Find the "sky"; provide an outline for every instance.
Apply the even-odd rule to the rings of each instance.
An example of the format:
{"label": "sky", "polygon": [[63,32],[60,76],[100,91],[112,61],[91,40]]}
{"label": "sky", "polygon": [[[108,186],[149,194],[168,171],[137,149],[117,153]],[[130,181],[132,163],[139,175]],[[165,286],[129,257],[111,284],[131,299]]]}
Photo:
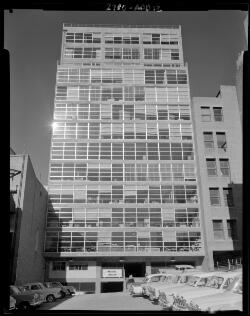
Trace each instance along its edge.
{"label": "sky", "polygon": [[229,11],[224,10],[214,11],[143,12],[139,11],[135,12],[95,11],[54,11],[32,10],[13,10],[13,12],[5,11],[4,22],[4,44],[10,55],[10,145],[17,154],[29,154],[35,171],[36,175],[44,185],[47,185],[51,136],[52,129],[55,89],[56,69],[60,56],[63,23],[96,24],[149,25],[181,25],[184,59],[188,63],[191,97],[216,97],[221,85],[235,85],[236,61],[239,53],[247,47],[243,22],[247,12],[237,10]]}

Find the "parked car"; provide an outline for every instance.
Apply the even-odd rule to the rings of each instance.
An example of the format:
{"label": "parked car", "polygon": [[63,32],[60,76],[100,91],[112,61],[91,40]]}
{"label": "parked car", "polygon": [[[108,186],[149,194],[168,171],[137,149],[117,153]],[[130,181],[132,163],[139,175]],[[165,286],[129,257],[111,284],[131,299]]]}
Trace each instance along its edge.
{"label": "parked car", "polygon": [[37,307],[41,305],[44,301],[44,297],[37,293],[29,293],[25,291],[21,290],[22,289],[17,286],[13,285],[10,285],[10,294],[16,301],[16,307],[17,309],[26,310],[30,309],[32,307]]}
{"label": "parked car", "polygon": [[67,289],[59,282],[44,282],[43,285],[47,288],[54,288],[61,289],[61,296],[63,299],[66,295],[70,295]]}
{"label": "parked car", "polygon": [[153,283],[148,286],[149,299],[153,301],[158,301],[160,292],[162,290],[169,288],[177,287],[185,285],[186,280],[187,282],[187,277],[191,275],[196,272],[183,272],[185,273],[177,274],[173,274],[172,277],[162,282]]}
{"label": "parked car", "polygon": [[23,285],[25,289],[30,291],[34,293],[39,293],[43,295],[44,295],[46,301],[48,302],[52,302],[56,300],[57,298],[61,298],[62,297],[62,293],[61,288],[48,288],[44,286],[41,282],[37,282],[35,283],[28,283]]}
{"label": "parked car", "polygon": [[196,272],[194,273],[190,272],[190,273],[182,275],[178,283],[174,286],[166,286],[159,291],[159,297],[158,301],[160,305],[164,308],[169,309],[173,304],[173,297],[174,293],[181,289],[186,289],[191,290],[191,286],[195,287],[198,286],[199,282],[203,282],[203,278],[211,276],[216,272],[210,272],[206,273],[202,272]]}
{"label": "parked car", "polygon": [[9,297],[9,310],[15,310],[16,308],[16,300],[11,294]]}
{"label": "parked car", "polygon": [[197,287],[196,291],[191,291],[184,293],[179,294],[174,296],[173,310],[177,311],[198,310],[214,310],[212,311],[230,309],[236,304],[235,309],[239,309],[241,302],[241,309],[242,307],[242,274],[235,272],[222,272],[208,278],[205,284],[199,289]]}
{"label": "parked car", "polygon": [[68,283],[66,282],[57,282],[61,284],[66,288],[70,295],[76,294],[76,288],[75,290],[74,286],[66,284]]}
{"label": "parked car", "polygon": [[150,282],[158,282],[163,275],[166,275],[163,273],[159,273],[155,274],[151,274],[144,278],[142,282],[136,282],[132,284],[131,285],[129,291],[130,295],[135,296],[141,296],[142,294],[142,289],[143,285],[144,285]]}
{"label": "parked car", "polygon": [[150,293],[152,292],[149,290],[160,285],[165,284],[165,285],[171,283],[173,279],[177,279],[178,277],[178,275],[176,274],[165,274],[167,275],[162,275],[159,281],[157,282],[150,282],[143,285],[142,286],[142,295],[146,297],[150,297]]}

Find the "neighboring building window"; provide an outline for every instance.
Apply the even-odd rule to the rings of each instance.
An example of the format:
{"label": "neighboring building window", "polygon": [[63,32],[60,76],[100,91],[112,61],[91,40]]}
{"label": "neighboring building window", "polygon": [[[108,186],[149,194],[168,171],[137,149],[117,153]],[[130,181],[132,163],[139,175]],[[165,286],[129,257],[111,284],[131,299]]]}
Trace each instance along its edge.
{"label": "neighboring building window", "polygon": [[226,139],[226,135],[225,132],[216,132],[217,142],[218,149],[219,148],[225,149],[223,150],[226,151],[227,145]]}
{"label": "neighboring building window", "polygon": [[208,176],[216,176],[217,174],[216,159],[206,159],[207,169]]}
{"label": "neighboring building window", "polygon": [[210,204],[216,206],[220,205],[220,195],[219,188],[209,188],[210,198]]}
{"label": "neighboring building window", "polygon": [[64,262],[52,262],[52,270],[57,271],[65,271],[66,263]]}
{"label": "neighboring building window", "polygon": [[88,270],[88,264],[69,264],[69,270]]}
{"label": "neighboring building window", "polygon": [[211,114],[210,107],[201,107],[201,119],[204,123],[205,122],[211,121]]}
{"label": "neighboring building window", "polygon": [[214,148],[213,133],[211,132],[204,132],[203,134],[204,138],[204,142],[205,148]]}
{"label": "neighboring building window", "polygon": [[226,206],[232,206],[234,205],[233,196],[232,188],[223,188],[223,192],[224,202]]}
{"label": "neighboring building window", "polygon": [[227,224],[228,238],[233,239],[231,240],[236,240],[237,238],[237,231],[236,220],[232,219],[234,220],[231,219],[229,220],[227,220]]}
{"label": "neighboring building window", "polygon": [[221,220],[213,220],[213,227],[214,235],[214,239],[219,240],[223,240],[225,239],[223,227],[223,221]]}
{"label": "neighboring building window", "polygon": [[223,117],[222,108],[220,107],[213,107],[214,119],[216,121],[223,121]]}
{"label": "neighboring building window", "polygon": [[230,175],[230,171],[229,160],[227,159],[219,159],[221,174],[224,176],[228,176]]}

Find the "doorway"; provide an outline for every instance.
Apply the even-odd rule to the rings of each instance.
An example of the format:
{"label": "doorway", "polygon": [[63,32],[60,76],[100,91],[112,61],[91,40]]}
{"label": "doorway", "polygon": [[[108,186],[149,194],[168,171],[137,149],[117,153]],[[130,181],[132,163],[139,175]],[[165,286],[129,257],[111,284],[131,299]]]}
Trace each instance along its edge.
{"label": "doorway", "polygon": [[130,276],[131,275],[133,275],[133,277],[145,277],[146,267],[145,263],[126,263],[124,264],[125,276],[126,278]]}
{"label": "doorway", "polygon": [[123,282],[102,282],[101,285],[101,293],[116,292],[122,292],[123,290]]}

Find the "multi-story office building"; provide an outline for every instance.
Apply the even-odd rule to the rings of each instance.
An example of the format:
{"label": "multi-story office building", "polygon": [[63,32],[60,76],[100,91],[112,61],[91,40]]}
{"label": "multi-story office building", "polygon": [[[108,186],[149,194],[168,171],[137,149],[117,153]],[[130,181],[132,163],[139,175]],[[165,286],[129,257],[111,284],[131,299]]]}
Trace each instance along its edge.
{"label": "multi-story office building", "polygon": [[189,263],[199,267],[206,265],[203,241],[203,233],[194,149],[194,139],[191,114],[188,69],[183,60],[181,30],[179,26],[147,27],[87,26],[64,24],[62,41],[61,58],[58,64],[55,96],[54,117],[48,186],[50,201],[47,216],[47,228],[45,244],[46,270],[46,279],[66,281],[83,290],[105,291],[116,285],[122,287],[124,276],[131,274],[135,277],[140,277],[156,268],[163,268],[174,263]]}
{"label": "multi-story office building", "polygon": [[197,154],[197,166],[200,171],[200,201],[205,222],[205,249],[209,264],[208,265],[211,269],[217,262],[237,257],[241,257],[242,243],[242,153],[242,128],[236,90],[235,86],[221,86],[217,97],[194,97],[192,108]]}

